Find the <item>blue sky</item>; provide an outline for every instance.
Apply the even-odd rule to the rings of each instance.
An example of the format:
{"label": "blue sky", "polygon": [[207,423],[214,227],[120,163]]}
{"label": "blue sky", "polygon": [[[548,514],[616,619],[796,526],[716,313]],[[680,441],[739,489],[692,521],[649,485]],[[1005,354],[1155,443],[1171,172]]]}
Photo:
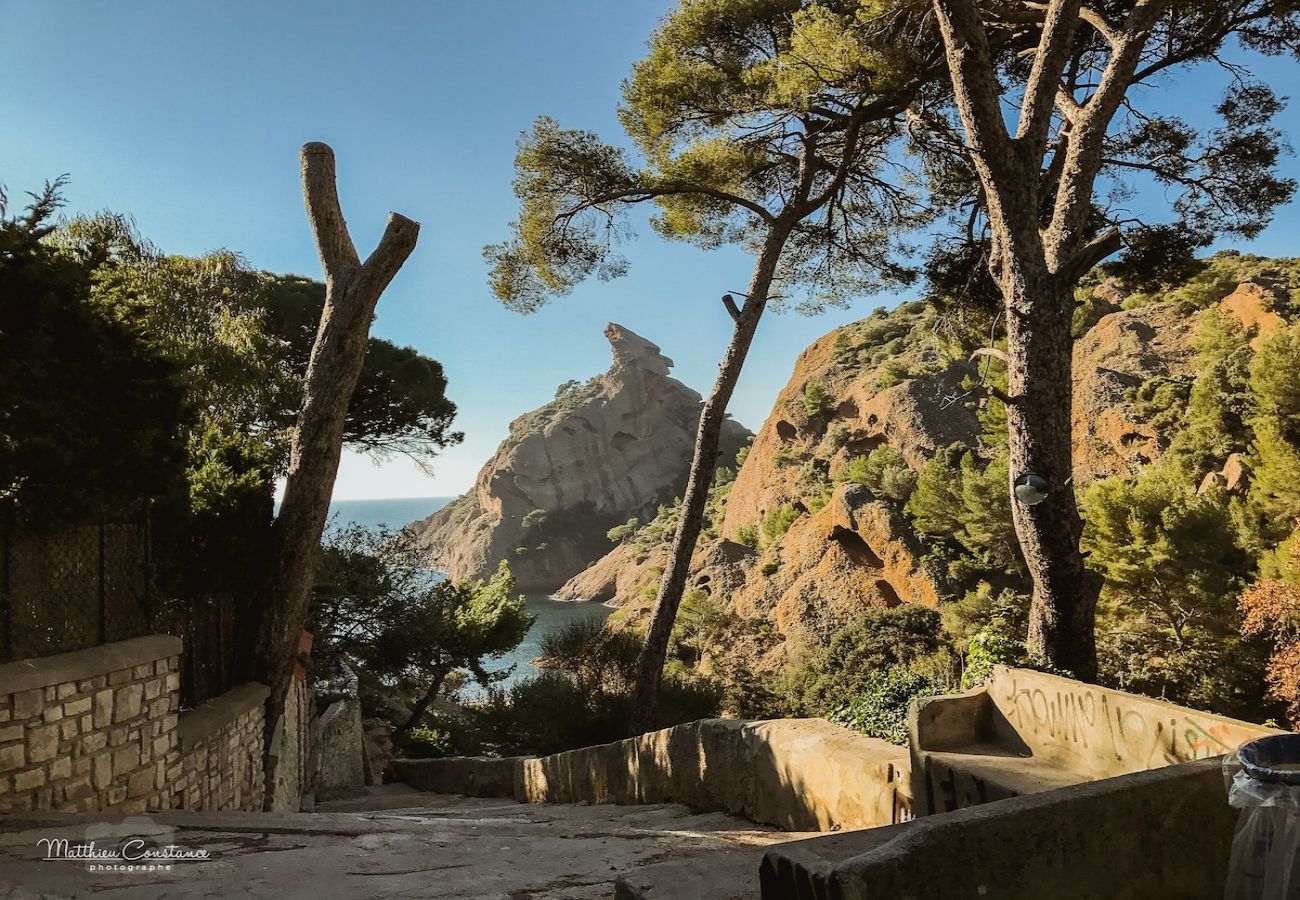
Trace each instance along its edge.
{"label": "blue sky", "polygon": [[[114,210],[134,215],[143,233],[168,252],[193,254],[224,247],[241,252],[258,268],[320,276],[299,192],[297,150],[307,140],[325,140],[336,149],[343,206],[362,255],[372,248],[390,208],[422,222],[420,245],[380,303],[374,333],[430,354],[444,363],[466,441],[437,459],[432,481],[403,459],[377,467],[363,458],[346,458],[335,494],[338,499],[455,494],[468,487],[514,417],[549,400],[558,384],[608,368],[604,323],[618,321],[659,344],[677,363],[675,375],[701,392],[707,391],[731,329],[717,296],[746,284],[749,262],[737,251],[709,252],[663,242],[645,228],[628,249],[631,275],[613,283],[592,282],[530,317],[504,310],[487,290],[481,246],[504,237],[517,208],[511,186],[515,138],[541,113],[621,141],[615,116],[620,84],[668,4],[667,0],[500,2],[261,2],[177,3],[172,0],[0,0],[5,76],[0,86],[0,180],[14,195],[67,171],[70,211]],[[734,417],[756,430],[800,351],[815,338],[896,298],[876,297],[818,317],[770,316],[763,324],[732,406]],[[1250,249],[1267,254],[1297,254],[1290,236],[1300,220],[1294,203]],[[1216,80],[1202,77],[1171,84],[1161,101],[1165,108],[1196,108]],[[1296,64],[1269,60],[1260,71],[1283,87],[1295,80]],[[1282,122],[1293,136],[1300,135],[1300,110],[1290,109]]]}

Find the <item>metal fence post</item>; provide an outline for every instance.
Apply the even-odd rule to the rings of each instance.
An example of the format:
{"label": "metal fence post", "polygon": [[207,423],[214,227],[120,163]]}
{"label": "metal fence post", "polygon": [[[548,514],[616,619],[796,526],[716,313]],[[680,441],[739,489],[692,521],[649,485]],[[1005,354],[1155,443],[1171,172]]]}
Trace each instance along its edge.
{"label": "metal fence post", "polygon": [[14,511],[11,504],[5,504],[3,521],[0,525],[0,625],[3,629],[3,643],[0,648],[3,654],[0,659],[9,660],[13,658],[14,650],[11,604],[11,583],[12,545],[14,525]]}
{"label": "metal fence post", "polygon": [[105,520],[101,517],[99,525],[98,584],[99,618],[99,641],[100,645],[108,643],[107,579],[106,542],[106,527]]}

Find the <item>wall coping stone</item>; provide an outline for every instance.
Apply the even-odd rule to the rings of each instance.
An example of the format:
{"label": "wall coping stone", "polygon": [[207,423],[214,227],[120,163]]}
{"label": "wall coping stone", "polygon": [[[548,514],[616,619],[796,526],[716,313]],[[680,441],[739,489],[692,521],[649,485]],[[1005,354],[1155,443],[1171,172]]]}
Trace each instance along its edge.
{"label": "wall coping stone", "polygon": [[255,682],[250,682],[234,688],[198,707],[181,712],[178,719],[177,730],[182,750],[190,749],[210,738],[245,714],[263,704],[269,695],[270,689],[265,685]]}
{"label": "wall coping stone", "polygon": [[168,635],[150,635],[56,655],[26,659],[0,665],[0,694],[11,694],[57,684],[84,680],[182,654],[182,639]]}

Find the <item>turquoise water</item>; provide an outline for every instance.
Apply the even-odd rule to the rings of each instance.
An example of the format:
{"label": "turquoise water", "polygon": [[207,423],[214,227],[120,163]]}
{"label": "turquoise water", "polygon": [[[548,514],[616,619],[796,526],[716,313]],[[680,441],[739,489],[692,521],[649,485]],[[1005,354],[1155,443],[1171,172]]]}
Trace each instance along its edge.
{"label": "turquoise water", "polygon": [[[544,594],[527,594],[525,598],[529,612],[536,617],[536,622],[523,641],[515,650],[498,660],[489,660],[486,667],[491,672],[513,666],[512,674],[501,683],[506,686],[537,672],[529,663],[541,655],[540,645],[544,635],[573,621],[591,617],[605,620],[613,610],[600,604],[577,601],[557,601]],[[331,505],[332,525],[342,526],[352,523],[374,528],[380,525],[396,530],[430,515],[452,501],[455,497],[429,497],[389,499],[335,501]]]}

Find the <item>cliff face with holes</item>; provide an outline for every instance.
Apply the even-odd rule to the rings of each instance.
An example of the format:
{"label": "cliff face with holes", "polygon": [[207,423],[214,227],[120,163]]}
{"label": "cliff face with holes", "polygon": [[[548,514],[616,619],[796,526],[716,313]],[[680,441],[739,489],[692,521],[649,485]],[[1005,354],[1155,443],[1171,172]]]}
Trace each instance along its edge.
{"label": "cliff face with holes", "polygon": [[[690,587],[726,597],[729,610],[772,639],[745,649],[750,658],[777,667],[789,642],[803,631],[821,633],[866,608],[911,603],[934,607],[970,588],[954,582],[932,553],[899,499],[875,494],[850,475],[854,462],[887,446],[915,473],[940,449],[954,444],[981,447],[980,392],[974,389],[986,356],[969,361],[969,351],[945,342],[936,314],[920,304],[907,304],[829,333],[802,352],[728,491],[714,537],[700,542]],[[1172,301],[1121,309],[1114,291],[1103,284],[1092,297],[1097,322],[1078,339],[1075,354],[1075,482],[1082,487],[1102,478],[1136,472],[1159,458],[1172,436],[1153,426],[1142,407],[1142,391],[1163,382],[1186,382],[1194,375],[1196,314]],[[598,599],[626,609],[620,618],[633,621],[646,617],[668,548],[635,549],[626,543],[564,586],[562,595]],[[1262,334],[1274,325],[1268,291],[1248,281],[1226,291],[1219,308]],[[975,573],[996,583],[997,573]]]}
{"label": "cliff face with holes", "polygon": [[[473,490],[414,527],[427,548],[432,566],[458,580],[485,576],[507,559],[523,592],[550,592],[611,549],[605,532],[635,516],[643,517],[684,490],[702,403],[701,395],[668,375],[672,364],[656,345],[620,325],[610,324],[605,331],[614,359],[610,370],[584,383],[562,385],[554,401],[513,421],[508,436],[478,475]],[[736,422],[726,423],[721,458],[731,459],[751,434]]]}

